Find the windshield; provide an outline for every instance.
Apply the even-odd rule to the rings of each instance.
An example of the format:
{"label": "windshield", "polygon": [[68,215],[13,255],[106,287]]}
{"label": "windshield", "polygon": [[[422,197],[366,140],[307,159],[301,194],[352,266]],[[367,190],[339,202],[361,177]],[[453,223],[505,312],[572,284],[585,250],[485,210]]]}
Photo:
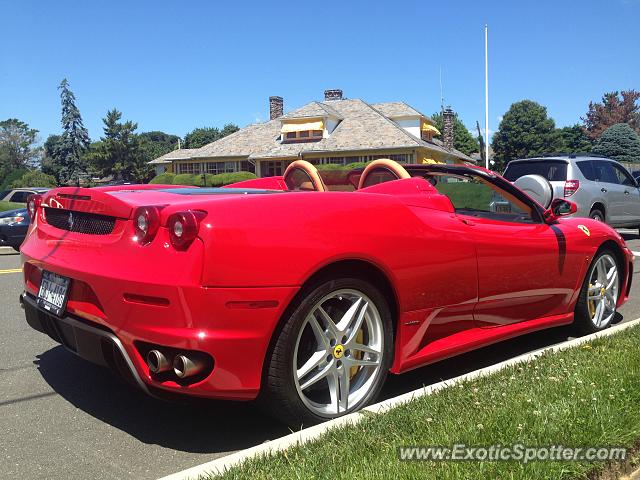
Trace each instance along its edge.
{"label": "windshield", "polygon": [[543,160],[539,161],[532,161],[512,162],[508,164],[503,176],[508,180],[512,182],[525,175],[531,174],[540,175],[550,181],[565,181],[567,178],[567,163],[563,161],[558,161]]}

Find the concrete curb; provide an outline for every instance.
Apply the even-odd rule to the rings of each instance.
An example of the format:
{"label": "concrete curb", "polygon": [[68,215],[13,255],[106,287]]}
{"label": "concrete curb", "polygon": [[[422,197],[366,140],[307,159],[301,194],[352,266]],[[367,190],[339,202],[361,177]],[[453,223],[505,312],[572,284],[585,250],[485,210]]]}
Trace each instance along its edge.
{"label": "concrete curb", "polygon": [[597,338],[606,337],[640,324],[640,318],[609,328],[603,331],[530,352],[504,361],[451,379],[427,386],[369,406],[362,410],[285,436],[214,460],[164,477],[159,480],[180,480],[197,479],[200,475],[209,474],[222,474],[225,470],[238,465],[248,459],[285,450],[291,447],[312,441],[328,431],[339,426],[358,423],[366,414],[360,413],[378,414],[420,397],[431,394],[458,383],[489,375],[506,367],[533,360],[546,353],[564,350],[593,340]]}

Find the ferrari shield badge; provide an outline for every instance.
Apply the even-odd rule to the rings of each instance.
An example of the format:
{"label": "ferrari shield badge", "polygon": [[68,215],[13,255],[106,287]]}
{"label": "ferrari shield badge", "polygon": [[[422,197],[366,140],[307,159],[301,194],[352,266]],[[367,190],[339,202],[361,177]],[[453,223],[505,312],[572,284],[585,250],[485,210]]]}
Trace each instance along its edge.
{"label": "ferrari shield badge", "polygon": [[590,232],[588,228],[584,225],[581,224],[577,226],[585,235],[590,236]]}

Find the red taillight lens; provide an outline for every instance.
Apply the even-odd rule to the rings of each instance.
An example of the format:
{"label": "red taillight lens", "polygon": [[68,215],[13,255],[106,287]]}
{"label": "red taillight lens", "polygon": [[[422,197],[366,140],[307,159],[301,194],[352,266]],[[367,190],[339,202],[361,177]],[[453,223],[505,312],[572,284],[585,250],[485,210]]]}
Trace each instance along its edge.
{"label": "red taillight lens", "polygon": [[160,218],[159,209],[154,206],[147,206],[145,207],[138,207],[135,211],[133,220],[137,241],[141,244],[147,244],[151,242],[155,236],[160,226]]}
{"label": "red taillight lens", "polygon": [[580,185],[579,180],[567,180],[566,182],[565,180],[564,191],[564,197],[568,197],[572,195],[578,190]]}
{"label": "red taillight lens", "polygon": [[197,236],[200,222],[206,214],[199,211],[187,211],[172,214],[169,218],[167,224],[172,245],[178,250],[185,250],[193,241]]}
{"label": "red taillight lens", "polygon": [[37,211],[41,204],[42,200],[41,195],[37,194],[32,194],[27,197],[27,208],[30,218],[31,222],[33,222],[36,216]]}

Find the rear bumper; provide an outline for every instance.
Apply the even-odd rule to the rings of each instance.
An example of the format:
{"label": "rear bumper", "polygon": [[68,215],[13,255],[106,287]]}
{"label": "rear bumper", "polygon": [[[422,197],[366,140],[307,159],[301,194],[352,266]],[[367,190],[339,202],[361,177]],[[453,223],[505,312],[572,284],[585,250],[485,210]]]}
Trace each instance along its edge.
{"label": "rear bumper", "polygon": [[[144,302],[146,297],[127,302],[125,294],[134,291],[150,295],[150,285],[140,285],[138,290],[129,283],[110,282],[109,299],[105,298],[102,288],[96,288],[97,305],[104,298],[104,316],[87,301],[93,294],[78,298],[78,294],[105,280],[98,277],[88,278],[85,273],[81,280],[76,276],[71,276],[72,291],[64,318],[57,318],[36,305],[37,292],[27,280],[27,290],[21,298],[25,309],[26,320],[32,328],[48,335],[74,353],[87,360],[109,367],[133,384],[154,396],[163,397],[179,394],[202,397],[247,400],[255,398],[260,390],[263,365],[271,338],[282,313],[297,291],[297,287],[247,288],[215,288],[166,286],[154,285],[154,296],[167,299],[167,306]],[[167,375],[151,374],[146,361],[146,354],[152,347],[176,355],[189,351],[201,352],[212,358],[213,370],[193,383],[184,382],[174,376],[172,371]],[[45,265],[46,269],[57,270],[52,265]],[[81,289],[73,285],[83,284]]]}
{"label": "rear bumper", "polygon": [[131,383],[141,388],[147,393],[151,393],[138,374],[122,343],[117,336],[110,332],[69,316],[59,318],[38,307],[34,298],[25,292],[20,297],[20,301],[24,309],[27,323],[34,329],[46,334],[54,340],[61,344],[68,350],[85,359],[97,364],[110,367]]}

